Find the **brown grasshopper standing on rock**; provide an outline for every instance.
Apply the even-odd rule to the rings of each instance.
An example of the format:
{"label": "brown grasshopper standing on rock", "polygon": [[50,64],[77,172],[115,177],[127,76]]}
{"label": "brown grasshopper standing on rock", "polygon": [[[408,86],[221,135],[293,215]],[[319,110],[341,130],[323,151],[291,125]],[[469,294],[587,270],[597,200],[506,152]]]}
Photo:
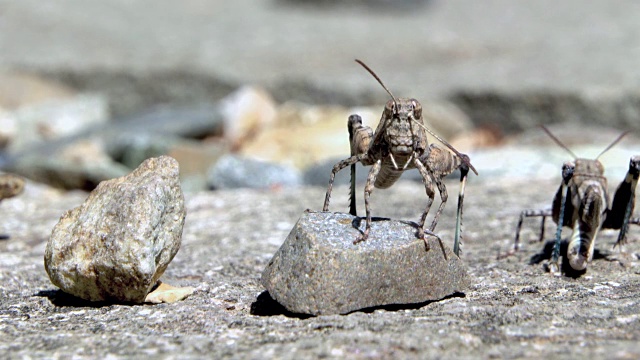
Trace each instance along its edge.
{"label": "brown grasshopper standing on rock", "polygon": [[568,243],[567,258],[572,269],[579,271],[584,271],[593,257],[595,240],[599,229],[620,229],[618,239],[614,247],[625,243],[629,224],[640,224],[640,218],[630,218],[633,211],[635,199],[635,191],[640,171],[640,156],[633,156],[630,161],[628,173],[618,188],[615,194],[613,204],[609,207],[609,194],[603,166],[597,159],[623,138],[627,133],[623,133],[614,141],[594,160],[578,158],[543,125],[543,130],[559,145],[570,153],[574,158],[574,162],[564,162],[562,169],[562,182],[553,200],[552,209],[540,210],[526,210],[521,213],[517,227],[514,248],[507,256],[519,250],[519,237],[523,219],[527,217],[542,217],[540,241],[544,239],[544,225],[546,217],[551,216],[557,226],[555,241],[550,266],[551,272],[557,274],[560,270],[558,264],[560,249],[562,226],[572,228],[573,232]]}
{"label": "brown grasshopper standing on rock", "polygon": [[[418,238],[425,240],[425,245],[429,248],[424,233],[432,235],[448,198],[446,188],[442,181],[443,177],[459,168],[461,173],[461,187],[459,197],[454,248],[454,253],[459,256],[464,189],[469,168],[478,175],[467,155],[459,153],[455,148],[426,128],[423,121],[421,104],[415,99],[395,98],[375,73],[360,60],[355,60],[361,65],[378,81],[391,97],[384,108],[381,119],[374,134],[368,126],[363,126],[359,115],[350,115],[348,122],[348,128],[351,147],[351,157],[341,161],[333,167],[322,211],[328,211],[333,182],[337,172],[351,164],[350,213],[356,217],[355,196],[355,163],[360,162],[365,166],[371,165],[364,191],[366,215],[366,229],[353,243],[367,240],[371,226],[371,216],[369,197],[374,188],[386,189],[393,185],[405,170],[417,168],[422,176],[428,198],[428,202],[419,222]],[[425,232],[424,225],[435,195],[433,185],[434,181],[438,189],[442,201],[429,228]],[[425,130],[450,149],[454,154],[447,151],[434,144],[428,144]]]}

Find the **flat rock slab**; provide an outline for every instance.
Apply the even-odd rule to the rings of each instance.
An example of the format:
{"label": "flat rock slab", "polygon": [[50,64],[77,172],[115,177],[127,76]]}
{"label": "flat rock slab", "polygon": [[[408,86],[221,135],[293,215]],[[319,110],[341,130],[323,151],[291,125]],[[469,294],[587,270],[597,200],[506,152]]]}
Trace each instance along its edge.
{"label": "flat rock slab", "polygon": [[408,223],[394,220],[374,220],[368,241],[352,244],[359,233],[364,229],[365,221],[349,214],[307,211],[301,217],[263,272],[262,283],[273,298],[291,312],[316,315],[327,314],[341,314],[370,307],[395,304],[412,304],[441,299],[454,293],[464,291],[469,285],[466,265],[447,247],[443,245],[434,237],[427,237],[430,250],[426,250],[424,241],[416,238],[416,226]]}

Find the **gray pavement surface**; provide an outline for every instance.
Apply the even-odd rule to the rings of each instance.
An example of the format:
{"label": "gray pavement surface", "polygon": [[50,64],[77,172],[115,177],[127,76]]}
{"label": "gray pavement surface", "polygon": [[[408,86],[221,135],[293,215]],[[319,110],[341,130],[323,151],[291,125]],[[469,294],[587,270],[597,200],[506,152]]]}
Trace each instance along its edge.
{"label": "gray pavement surface", "polygon": [[[288,313],[269,298],[260,284],[260,274],[305,208],[318,209],[322,204],[325,188],[311,187],[267,191],[237,190],[186,194],[187,215],[182,247],[162,278],[170,284],[197,287],[197,291],[187,300],[172,304],[134,306],[84,303],[64,295],[49,282],[43,267],[44,246],[49,233],[63,211],[81,203],[87,194],[79,192],[61,193],[30,183],[22,196],[1,203],[0,233],[11,234],[11,238],[0,242],[0,351],[9,358],[95,358],[138,358],[146,355],[167,358],[425,358],[637,358],[640,354],[640,286],[640,229],[633,228],[623,254],[611,249],[618,233],[604,231],[598,239],[596,257],[585,275],[577,278],[552,276],[542,267],[553,228],[548,224],[546,245],[537,242],[538,221],[526,221],[523,250],[513,257],[496,261],[497,254],[511,248],[517,217],[522,209],[548,206],[558,179],[516,180],[482,184],[471,178],[465,200],[463,259],[470,267],[471,287],[463,294],[439,301],[405,306],[390,306],[346,315],[301,317]],[[416,221],[424,203],[422,185],[403,180],[390,189],[373,193],[372,204],[375,215]],[[448,205],[437,230],[445,242],[453,242],[455,200]],[[347,208],[347,187],[334,188],[333,209]],[[448,183],[451,195],[457,187],[456,181]]]}

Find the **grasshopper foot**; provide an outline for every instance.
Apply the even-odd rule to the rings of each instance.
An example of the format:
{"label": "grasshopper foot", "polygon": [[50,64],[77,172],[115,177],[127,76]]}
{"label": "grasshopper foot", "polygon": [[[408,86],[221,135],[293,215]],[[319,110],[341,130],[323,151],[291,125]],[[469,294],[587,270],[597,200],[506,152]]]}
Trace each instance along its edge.
{"label": "grasshopper foot", "polygon": [[[428,241],[425,236],[425,231],[420,227],[418,230],[416,235],[418,239],[420,239],[424,241],[425,246],[425,250],[429,252],[430,248]],[[430,234],[430,231],[429,232]]]}
{"label": "grasshopper foot", "polygon": [[548,264],[548,270],[552,275],[557,276],[561,276],[560,268],[558,262],[553,262],[553,261]]}
{"label": "grasshopper foot", "polygon": [[354,245],[367,240],[368,238],[369,232],[369,228],[366,228],[362,234],[356,237],[356,238],[353,242]]}
{"label": "grasshopper foot", "polygon": [[428,235],[435,237],[438,241],[443,254],[444,259],[448,261],[448,257],[446,253],[444,245],[441,239],[438,235],[434,233],[430,230],[424,230],[421,228],[419,228],[417,235],[418,238],[423,240],[425,245],[425,251],[429,251],[430,250],[430,246],[428,242],[428,240],[425,234]]}

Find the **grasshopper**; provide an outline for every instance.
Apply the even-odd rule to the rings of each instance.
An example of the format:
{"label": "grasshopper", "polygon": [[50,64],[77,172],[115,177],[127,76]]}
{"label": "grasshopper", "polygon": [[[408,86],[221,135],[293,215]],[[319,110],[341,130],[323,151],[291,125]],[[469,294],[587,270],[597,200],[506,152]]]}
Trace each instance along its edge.
{"label": "grasshopper", "polygon": [[593,258],[595,239],[600,229],[620,229],[618,239],[614,247],[625,243],[629,224],[640,224],[640,218],[631,218],[635,201],[635,191],[640,171],[640,156],[631,157],[627,175],[616,191],[613,203],[609,208],[609,193],[603,167],[598,158],[621,140],[628,132],[623,133],[601,152],[595,160],[579,158],[546,128],[542,126],[543,130],[560,146],[573,155],[574,161],[565,162],[562,167],[562,179],[561,184],[554,197],[551,209],[539,210],[526,210],[521,213],[517,227],[513,250],[507,256],[518,251],[521,226],[525,217],[542,217],[540,241],[544,240],[544,231],[545,219],[550,216],[557,225],[550,267],[552,273],[559,273],[558,261],[560,250],[562,227],[570,227],[572,231],[567,251],[567,258],[572,269],[579,271],[584,271]]}
{"label": "grasshopper", "polygon": [[[428,198],[427,204],[419,222],[417,237],[424,240],[426,248],[429,249],[424,233],[432,235],[448,198],[447,191],[442,179],[457,169],[461,171],[459,196],[454,247],[454,254],[459,255],[462,221],[462,209],[464,190],[469,169],[477,175],[477,171],[471,164],[468,156],[459,152],[448,143],[436,135],[424,125],[421,104],[414,98],[396,98],[373,71],[360,60],[355,60],[373,76],[392,98],[386,104],[375,132],[370,128],[362,125],[362,118],[357,115],[351,115],[348,120],[348,127],[351,150],[351,157],[336,163],[332,170],[322,211],[328,211],[332,188],[336,173],[351,165],[350,214],[357,217],[355,202],[355,166],[358,161],[365,166],[371,166],[364,190],[364,197],[366,213],[366,226],[364,232],[357,237],[353,244],[367,240],[371,227],[371,213],[369,198],[374,188],[386,189],[393,185],[405,170],[417,168],[422,177]],[[424,225],[435,196],[433,183],[437,186],[441,199],[441,203],[429,228],[425,230]],[[452,151],[452,153],[434,144],[428,144],[425,130]]]}

